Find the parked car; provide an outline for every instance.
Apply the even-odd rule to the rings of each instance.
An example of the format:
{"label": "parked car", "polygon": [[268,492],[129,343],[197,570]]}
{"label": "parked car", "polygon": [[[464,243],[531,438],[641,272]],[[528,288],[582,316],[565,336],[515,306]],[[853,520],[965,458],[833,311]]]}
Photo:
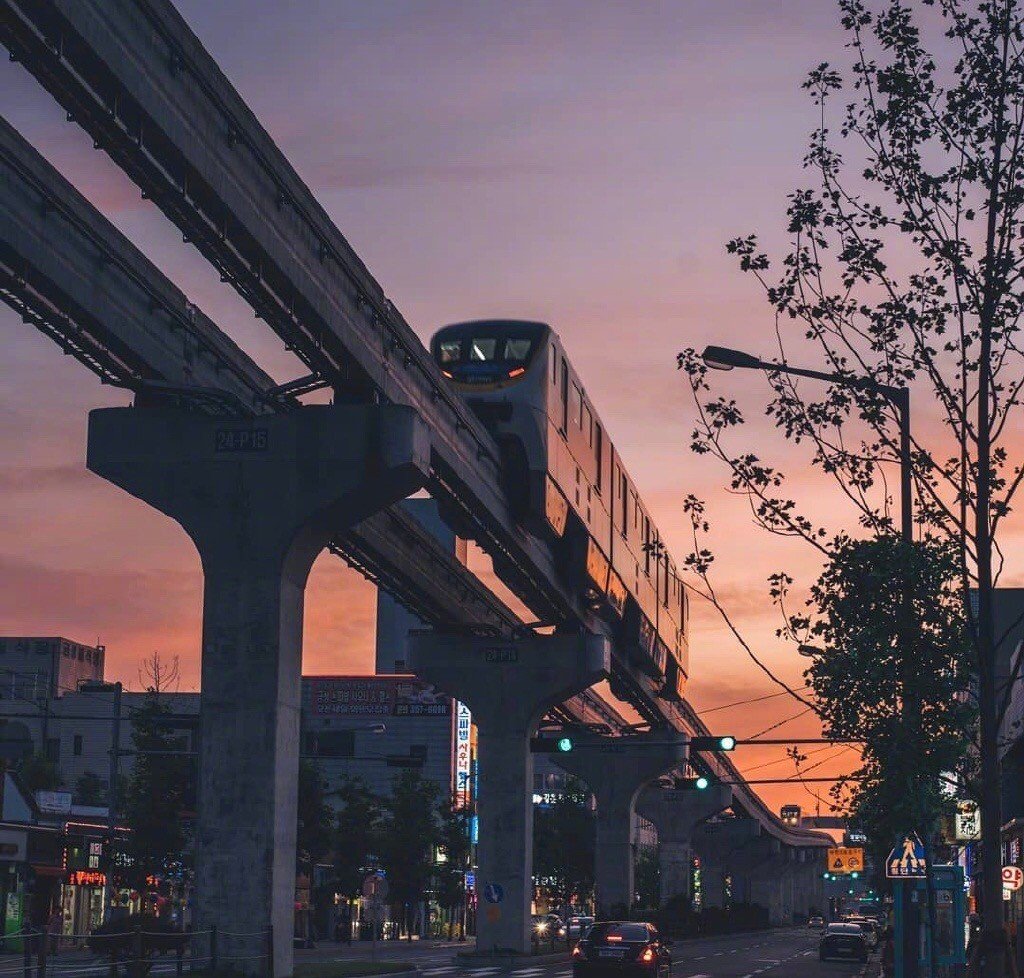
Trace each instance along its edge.
{"label": "parked car", "polygon": [[830,923],[823,932],[819,946],[819,959],[823,961],[836,958],[849,960],[855,959],[866,963],[868,956],[868,946],[864,933],[858,924],[844,923]]}
{"label": "parked car", "polygon": [[672,963],[669,941],[661,939],[654,925],[646,922],[611,921],[596,921],[572,951],[573,978],[589,978],[593,976],[628,975],[656,978],[670,978]]}
{"label": "parked car", "polygon": [[823,917],[819,915],[813,915],[809,917],[807,925],[809,929],[823,929],[825,925],[825,922]]}

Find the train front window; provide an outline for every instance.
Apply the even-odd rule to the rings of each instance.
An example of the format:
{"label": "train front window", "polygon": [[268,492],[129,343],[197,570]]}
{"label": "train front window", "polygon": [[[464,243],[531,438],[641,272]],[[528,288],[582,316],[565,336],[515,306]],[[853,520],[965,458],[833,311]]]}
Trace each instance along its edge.
{"label": "train front window", "polygon": [[496,353],[498,346],[498,339],[493,337],[482,337],[473,339],[470,343],[469,358],[470,362],[489,362],[496,360]]}
{"label": "train front window", "polygon": [[443,341],[439,346],[439,359],[442,364],[456,363],[461,360],[461,340]]}
{"label": "train front window", "polygon": [[520,363],[524,363],[528,360],[532,344],[531,340],[527,338],[511,338],[506,341],[505,356],[505,361]]}

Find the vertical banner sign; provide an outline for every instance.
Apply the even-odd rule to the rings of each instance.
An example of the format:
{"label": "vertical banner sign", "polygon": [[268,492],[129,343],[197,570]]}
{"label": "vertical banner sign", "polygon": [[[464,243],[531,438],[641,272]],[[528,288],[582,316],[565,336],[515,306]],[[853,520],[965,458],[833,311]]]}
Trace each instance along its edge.
{"label": "vertical banner sign", "polygon": [[957,804],[957,809],[955,817],[955,840],[960,841],[974,841],[980,839],[981,835],[980,815],[977,803],[966,800],[960,800]]}
{"label": "vertical banner sign", "polygon": [[471,731],[472,719],[471,712],[465,704],[457,701],[455,724],[455,762],[454,766],[455,788],[454,795],[456,808],[468,808],[471,803]]}

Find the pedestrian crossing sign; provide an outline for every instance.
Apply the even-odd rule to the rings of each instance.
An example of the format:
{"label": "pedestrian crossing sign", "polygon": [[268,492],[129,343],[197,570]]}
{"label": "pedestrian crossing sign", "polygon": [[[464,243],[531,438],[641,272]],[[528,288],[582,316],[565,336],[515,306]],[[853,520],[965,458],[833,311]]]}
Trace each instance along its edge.
{"label": "pedestrian crossing sign", "polygon": [[903,879],[926,878],[926,863],[924,847],[916,833],[911,833],[904,836],[901,840],[891,851],[886,861],[886,874],[887,878]]}

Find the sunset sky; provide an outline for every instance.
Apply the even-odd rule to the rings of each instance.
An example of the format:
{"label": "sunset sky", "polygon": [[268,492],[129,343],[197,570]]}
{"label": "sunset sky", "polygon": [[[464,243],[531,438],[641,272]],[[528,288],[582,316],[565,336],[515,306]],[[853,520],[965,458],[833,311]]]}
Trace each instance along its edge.
{"label": "sunset sky", "polygon": [[[755,229],[779,243],[787,192],[806,181],[800,163],[817,112],[799,88],[809,66],[844,54],[835,12],[825,0],[633,3],[274,0],[177,0],[183,14],[422,338],[445,322],[489,316],[543,319],[560,332],[592,398],[678,559],[688,547],[681,499],[692,492],[710,501],[719,588],[747,634],[779,673],[799,686],[803,660],[774,643],[775,612],[765,597],[766,574],[783,566],[806,581],[816,564],[801,546],[772,539],[753,526],[742,502],[726,494],[722,468],[688,452],[693,411],[674,361],[678,350],[715,341],[770,354],[773,320],[759,292],[724,252],[726,239]],[[128,402],[0,306],[0,453],[0,632],[57,635],[107,645],[110,676],[138,686],[137,662],[154,651],[181,657],[184,689],[196,684],[201,581],[197,555],[178,526],[84,470],[85,428],[89,408]],[[16,63],[0,66],[0,105],[6,118],[280,382],[304,370],[159,213]],[[325,555],[315,567],[308,591],[305,668],[318,673],[372,670],[373,589]],[[707,608],[694,608],[691,697],[702,710],[775,692]],[[713,729],[746,737],[799,712],[799,704],[778,697],[707,716]],[[761,423],[758,432],[813,493],[815,482]],[[850,753],[832,748],[811,758],[821,775],[849,767]],[[769,802],[816,805],[806,787],[765,789]],[[736,755],[741,767],[752,768],[783,757],[782,748],[758,748]],[[752,408],[767,389],[760,377],[734,377]],[[842,523],[850,514],[826,494],[818,494],[816,509]],[[777,733],[813,736],[819,731],[805,716]],[[752,776],[788,776],[789,761],[751,771]]]}

